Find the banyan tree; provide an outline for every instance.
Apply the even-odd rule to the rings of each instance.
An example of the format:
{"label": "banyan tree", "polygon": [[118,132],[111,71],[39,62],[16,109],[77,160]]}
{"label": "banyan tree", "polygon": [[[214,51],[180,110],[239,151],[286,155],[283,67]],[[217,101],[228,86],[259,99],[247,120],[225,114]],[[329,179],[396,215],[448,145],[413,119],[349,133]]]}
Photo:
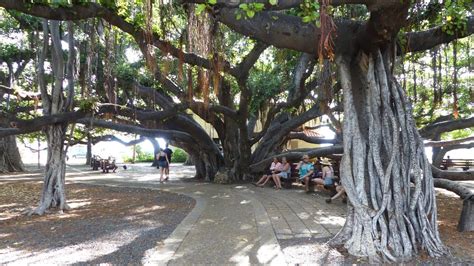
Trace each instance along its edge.
{"label": "banyan tree", "polygon": [[[474,21],[470,1],[353,0],[231,0],[144,1],[136,6],[125,1],[59,1],[49,4],[42,1],[22,1],[0,0],[0,6],[11,12],[19,12],[42,19],[42,23],[28,24],[37,42],[38,76],[42,77],[41,65],[47,55],[53,66],[52,78],[48,81],[53,90],[45,90],[40,79],[43,116],[29,121],[9,117],[15,126],[1,131],[0,137],[45,129],[48,137],[51,163],[46,174],[43,200],[39,212],[52,205],[65,204],[61,188],[64,181],[64,144],[66,124],[81,124],[88,128],[101,127],[153,137],[164,137],[188,152],[196,166],[197,177],[224,182],[242,180],[262,171],[274,155],[283,153],[290,159],[297,159],[305,152],[315,157],[344,152],[341,167],[341,179],[350,200],[346,224],[332,243],[344,243],[350,254],[369,258],[373,260],[400,261],[410,258],[423,249],[431,256],[440,257],[449,253],[439,237],[432,167],[425,154],[423,139],[436,130],[440,132],[474,126],[473,117],[459,117],[457,95],[454,90],[454,117],[426,126],[424,131],[418,131],[406,87],[397,77],[401,61],[411,55],[469,36],[474,32]],[[148,79],[140,79],[131,66],[113,69],[112,64],[120,62],[127,37],[145,58],[141,70],[148,72]],[[301,135],[301,128],[306,122],[327,115],[334,126],[337,137],[333,140]],[[311,150],[283,152],[284,143],[293,138],[300,138],[315,143],[331,143],[336,145]],[[212,126],[222,147],[222,154],[215,141],[191,113]],[[73,26],[91,38],[84,48],[75,37]],[[81,86],[81,101],[71,99],[75,86]],[[59,39],[69,40],[67,52],[58,47]],[[262,62],[277,61],[270,67],[262,67]],[[74,64],[80,64],[78,75],[73,75]],[[251,48],[238,50],[239,42]],[[76,49],[81,56],[73,55]]]}

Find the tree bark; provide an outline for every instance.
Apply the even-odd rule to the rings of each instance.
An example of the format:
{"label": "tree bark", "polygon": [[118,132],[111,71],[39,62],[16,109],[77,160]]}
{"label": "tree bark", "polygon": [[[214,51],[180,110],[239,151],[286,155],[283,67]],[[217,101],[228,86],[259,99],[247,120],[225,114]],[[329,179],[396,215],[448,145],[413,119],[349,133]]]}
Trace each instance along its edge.
{"label": "tree bark", "polygon": [[86,161],[86,165],[90,165],[91,164],[92,156],[92,138],[90,133],[88,131],[87,136],[87,144]]}
{"label": "tree bark", "polygon": [[155,138],[149,138],[149,140],[152,144],[154,149],[153,156],[154,154],[154,159],[152,165],[150,166],[154,167],[157,167],[158,165],[158,160],[156,155],[160,152],[160,146],[158,142]]}
{"label": "tree bark", "polygon": [[[426,249],[430,256],[440,257],[447,254],[447,248],[442,243],[438,232],[436,203],[431,169],[425,154],[423,142],[417,131],[410,106],[404,92],[390,72],[389,66],[394,63],[386,50],[383,54],[380,50],[368,55],[361,53],[353,60],[349,57],[338,57],[339,73],[344,93],[344,128],[343,132],[344,154],[341,164],[341,179],[353,208],[350,208],[344,229],[333,239],[334,243],[343,241],[350,254],[369,258],[373,262],[382,259],[386,261],[403,261],[417,253],[419,247]],[[414,179],[414,187],[412,190],[410,180],[411,175]]]}
{"label": "tree bark", "polygon": [[22,162],[20,154],[18,150],[15,136],[9,136],[4,138],[0,138],[0,173],[11,172],[24,172],[24,166]]}
{"label": "tree bark", "polygon": [[48,208],[57,208],[61,212],[69,208],[66,203],[65,184],[65,171],[66,165],[64,149],[64,145],[66,126],[61,124],[58,125],[48,126],[45,133],[46,133],[48,148],[48,154],[41,198],[39,205],[31,214],[43,215]]}

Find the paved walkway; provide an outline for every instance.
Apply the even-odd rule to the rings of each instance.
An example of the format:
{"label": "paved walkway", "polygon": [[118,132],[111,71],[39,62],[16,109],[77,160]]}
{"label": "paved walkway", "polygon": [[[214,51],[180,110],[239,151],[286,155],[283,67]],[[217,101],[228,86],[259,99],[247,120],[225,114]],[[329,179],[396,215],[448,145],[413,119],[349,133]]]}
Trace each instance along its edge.
{"label": "paved walkway", "polygon": [[[68,167],[67,181],[114,186],[139,187],[163,190],[182,194],[193,197],[196,201],[196,206],[167,239],[146,252],[141,262],[145,264],[175,265],[196,264],[279,264],[288,264],[288,256],[282,252],[280,241],[323,242],[338,232],[344,223],[345,205],[338,200],[330,205],[324,202],[325,194],[309,195],[298,189],[286,189],[278,191],[271,188],[258,188],[249,184],[239,185],[219,185],[185,180],[194,175],[193,167],[179,166],[178,170],[172,168],[171,181],[165,184],[159,184],[156,169],[145,165],[136,165],[126,170],[120,170],[116,173],[104,174],[89,171],[89,169],[81,166]],[[327,256],[323,256],[319,263],[330,263]]]}

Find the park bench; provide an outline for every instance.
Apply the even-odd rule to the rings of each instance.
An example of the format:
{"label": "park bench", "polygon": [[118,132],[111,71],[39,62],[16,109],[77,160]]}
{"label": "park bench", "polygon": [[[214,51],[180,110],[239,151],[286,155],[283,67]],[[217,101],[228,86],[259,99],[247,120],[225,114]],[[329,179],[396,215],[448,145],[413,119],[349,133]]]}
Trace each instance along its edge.
{"label": "park bench", "polygon": [[115,158],[108,157],[110,158],[108,159],[102,159],[101,162],[101,168],[103,173],[109,173],[109,170],[113,170],[114,174],[117,168],[115,161]]}
{"label": "park bench", "polygon": [[98,170],[101,166],[101,160],[102,160],[99,156],[95,155],[93,156],[92,156],[91,160],[90,165],[92,168],[92,170]]}
{"label": "park bench", "polygon": [[474,167],[474,159],[443,159],[441,164],[440,168],[446,170],[449,168],[460,168],[464,171],[465,171],[469,170],[473,165]]}

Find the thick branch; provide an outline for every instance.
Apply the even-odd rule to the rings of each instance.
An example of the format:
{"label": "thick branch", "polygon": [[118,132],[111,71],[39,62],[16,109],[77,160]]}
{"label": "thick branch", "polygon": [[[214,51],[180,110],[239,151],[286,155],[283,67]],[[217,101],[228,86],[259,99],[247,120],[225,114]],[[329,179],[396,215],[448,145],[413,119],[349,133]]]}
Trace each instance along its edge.
{"label": "thick branch", "polygon": [[474,192],[473,194],[470,189],[464,186],[463,186],[457,182],[446,179],[436,178],[434,180],[434,186],[436,187],[445,189],[455,193],[463,199],[467,199],[473,196],[474,196]]}
{"label": "thick branch", "polygon": [[268,44],[263,44],[265,43],[257,42],[251,51],[245,57],[242,61],[237,67],[238,72],[239,76],[235,78],[242,80],[246,80],[249,74],[250,69],[251,69],[260,56],[265,50],[268,46]]}
{"label": "thick branch", "polygon": [[[89,2],[78,5],[74,4],[67,7],[59,7],[55,8],[44,4],[33,4],[22,1],[12,0],[0,0],[0,6],[10,10],[15,10],[27,14],[53,20],[80,20],[97,17],[101,18],[133,36],[140,46],[146,44],[145,39],[145,31],[132,24],[127,22],[125,18],[118,15],[114,11],[96,3]],[[199,66],[209,69],[213,68],[211,61],[191,53],[185,53],[168,42],[160,40],[158,36],[155,34],[152,41],[154,45],[164,53],[173,55],[176,58],[182,58],[187,63],[192,65]],[[223,62],[223,71],[227,72],[234,76],[237,75],[236,69],[232,68],[229,62]]]}
{"label": "thick branch", "polygon": [[70,123],[82,118],[84,118],[87,114],[84,112],[78,111],[80,112],[69,112],[40,117],[38,118],[27,120],[18,119],[14,118],[9,120],[11,128],[0,128],[0,137],[5,137],[11,135],[15,135],[29,133],[41,130],[44,126],[56,124],[61,123]]}
{"label": "thick branch", "polygon": [[474,141],[474,135],[473,137],[469,137],[465,138],[452,140],[446,141],[433,141],[425,142],[424,145],[426,147],[444,147],[451,146],[456,144],[460,144],[465,142]]}
{"label": "thick branch", "polygon": [[[270,10],[285,10],[293,8],[298,7],[305,1],[301,0],[279,0],[277,5],[271,5],[268,0],[216,0],[216,6],[220,7],[237,8],[240,4],[249,3],[261,3],[265,4],[265,9]],[[385,0],[381,1],[373,0],[333,0],[330,2],[332,6],[338,6],[348,4],[366,4],[364,5],[379,7],[387,3],[390,3],[399,0]],[[181,0],[181,3],[208,3],[208,0]],[[323,1],[319,0],[319,4]]]}
{"label": "thick branch", "polygon": [[412,32],[405,34],[405,36],[407,43],[405,47],[404,52],[415,52],[427,50],[441,44],[444,44],[460,38],[466,37],[474,33],[474,16],[469,16],[467,23],[467,29],[464,31],[459,31],[451,35],[443,31],[441,26],[437,27],[424,31],[416,32]]}
{"label": "thick branch", "polygon": [[130,133],[137,134],[148,137],[160,137],[172,140],[181,141],[192,143],[194,142],[191,135],[180,131],[172,130],[151,129],[143,128],[138,126],[130,125],[118,124],[113,122],[101,120],[90,118],[84,118],[77,120],[77,124],[78,123],[86,125],[93,125],[94,127],[98,127],[112,129],[117,131]]}
{"label": "thick branch", "polygon": [[447,132],[459,129],[462,129],[470,127],[474,127],[474,116],[469,118],[447,121],[436,123],[429,125],[419,130],[420,134],[423,138],[430,139],[431,139],[440,134],[444,132]]}
{"label": "thick branch", "polygon": [[309,143],[317,144],[321,144],[328,143],[333,144],[338,143],[338,140],[336,139],[329,139],[318,137],[311,137],[302,132],[291,132],[289,135],[289,139],[299,139]]}
{"label": "thick branch", "polygon": [[432,168],[433,177],[435,177],[435,179],[440,178],[458,181],[463,180],[474,180],[474,171],[443,171],[432,165],[431,170]]}

